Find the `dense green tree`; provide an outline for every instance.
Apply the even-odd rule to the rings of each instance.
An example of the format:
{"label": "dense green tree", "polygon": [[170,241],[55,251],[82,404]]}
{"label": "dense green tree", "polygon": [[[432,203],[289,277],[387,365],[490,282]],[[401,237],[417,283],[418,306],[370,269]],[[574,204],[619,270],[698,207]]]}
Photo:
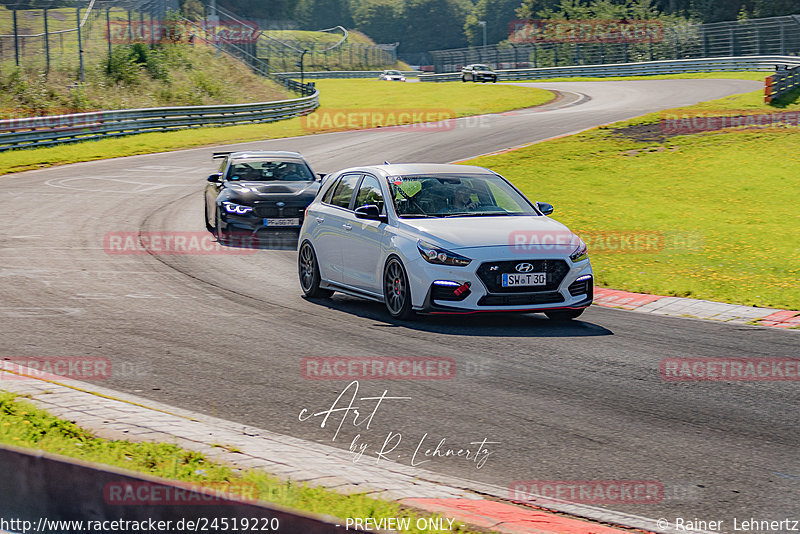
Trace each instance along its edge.
{"label": "dense green tree", "polygon": [[401,40],[401,49],[406,52],[422,52],[430,50],[459,47],[466,46],[466,41],[463,29],[467,14],[472,7],[469,3],[462,0],[405,0],[402,13],[405,23],[405,38]]}
{"label": "dense green tree", "polygon": [[796,0],[754,0],[753,17],[769,17],[793,14],[800,14],[800,1]]}
{"label": "dense green tree", "polygon": [[478,45],[483,43],[483,29],[478,21],[486,21],[486,27],[487,43],[492,44],[507,39],[509,35],[509,24],[518,18],[515,11],[520,4],[520,0],[478,0],[477,4],[467,16],[464,27],[467,40],[470,45]]}
{"label": "dense green tree", "polygon": [[402,19],[402,4],[397,0],[362,0],[357,4],[353,4],[353,17],[354,27],[369,36],[377,42],[384,43],[397,42],[405,39],[405,25]]}
{"label": "dense green tree", "polygon": [[350,7],[349,0],[299,0],[296,5],[294,17],[302,29],[311,30],[315,30],[333,27],[339,25],[347,27],[352,27],[353,22]]}

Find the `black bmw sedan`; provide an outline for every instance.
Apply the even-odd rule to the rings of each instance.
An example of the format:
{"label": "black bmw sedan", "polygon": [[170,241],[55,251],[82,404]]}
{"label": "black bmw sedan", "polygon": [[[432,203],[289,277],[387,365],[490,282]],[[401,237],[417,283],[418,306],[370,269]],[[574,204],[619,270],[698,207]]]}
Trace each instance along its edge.
{"label": "black bmw sedan", "polygon": [[297,235],[302,224],[305,210],[315,196],[319,188],[319,179],[312,171],[309,165],[299,153],[284,151],[249,151],[245,152],[216,152],[213,157],[220,160],[218,171],[208,176],[205,191],[205,226],[223,243],[231,242],[232,237],[240,238],[285,235]]}

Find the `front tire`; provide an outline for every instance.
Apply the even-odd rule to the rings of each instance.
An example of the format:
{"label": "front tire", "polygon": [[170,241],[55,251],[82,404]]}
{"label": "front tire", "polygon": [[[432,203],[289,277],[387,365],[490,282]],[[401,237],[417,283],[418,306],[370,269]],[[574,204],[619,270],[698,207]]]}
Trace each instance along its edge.
{"label": "front tire", "polygon": [[388,312],[393,319],[404,320],[411,318],[414,314],[411,308],[411,294],[407,274],[400,260],[396,257],[392,257],[387,263],[384,272],[384,301]]}
{"label": "front tire", "polygon": [[222,223],[221,216],[219,210],[216,210],[215,217],[215,222],[213,230],[213,234],[219,243],[225,245],[230,241],[230,232],[222,228]]}
{"label": "front tire", "polygon": [[461,81],[465,83],[467,81],[465,76],[463,75],[462,74]]}
{"label": "front tire", "polygon": [[575,310],[561,310],[557,311],[545,312],[545,314],[550,320],[555,321],[568,321],[574,319],[578,317],[583,313],[584,309],[579,309]]}
{"label": "front tire", "polygon": [[311,298],[327,298],[333,295],[333,290],[320,288],[320,282],[321,278],[317,259],[312,246],[308,242],[304,242],[301,246],[298,255],[298,271],[301,287],[306,297]]}

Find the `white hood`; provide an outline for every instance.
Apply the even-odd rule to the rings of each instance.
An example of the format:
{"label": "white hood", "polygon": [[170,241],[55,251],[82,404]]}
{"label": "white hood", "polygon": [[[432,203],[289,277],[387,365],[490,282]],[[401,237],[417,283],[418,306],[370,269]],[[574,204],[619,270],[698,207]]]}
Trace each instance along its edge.
{"label": "white hood", "polygon": [[491,217],[479,216],[477,217],[453,217],[447,218],[401,219],[401,224],[413,227],[422,239],[426,238],[433,244],[455,251],[466,248],[496,246],[524,247],[533,250],[543,248],[569,253],[575,249],[581,240],[564,225],[546,216],[503,216]]}

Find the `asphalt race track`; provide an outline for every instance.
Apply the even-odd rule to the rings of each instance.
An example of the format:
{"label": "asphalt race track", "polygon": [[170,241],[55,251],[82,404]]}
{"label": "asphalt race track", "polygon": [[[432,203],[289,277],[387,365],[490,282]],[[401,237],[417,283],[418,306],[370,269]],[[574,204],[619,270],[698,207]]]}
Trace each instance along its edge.
{"label": "asphalt race track", "polygon": [[[102,385],[167,403],[306,439],[348,448],[355,436],[369,447],[360,462],[374,462],[390,431],[397,441],[390,457],[402,463],[420,462],[427,469],[506,487],[519,480],[642,480],[663,483],[666,496],[658,503],[607,505],[613,509],[649,517],[725,520],[798,518],[800,485],[798,391],[796,382],[664,382],[659,375],[660,360],[671,357],[793,357],[800,344],[797,332],[722,324],[593,307],[572,324],[556,326],[540,315],[425,318],[413,323],[392,323],[380,305],[339,296],[315,303],[301,298],[294,250],[270,250],[188,255],[108,254],[103,247],[107,232],[204,232],[202,194],[206,175],[214,171],[208,148],[65,166],[3,177],[0,199],[5,228],[0,238],[0,354],[7,356],[89,356],[110,358],[114,372]],[[379,129],[234,145],[238,148],[292,149],[304,153],[320,173],[358,164],[411,161],[450,162],[654,111],[758,89],[759,82],[728,80],[668,80],[660,81],[530,84],[563,91],[563,99],[545,108],[459,120],[454,128]],[[329,409],[348,382],[305,379],[301,374],[301,359],[327,356],[418,356],[454,358],[458,374],[450,380],[361,381],[358,397],[390,396],[375,410],[375,400],[356,401],[364,413],[376,412],[369,425],[354,426],[351,414],[333,441],[341,416],[334,414],[323,429],[320,417],[299,421],[299,412]],[[444,440],[443,448],[471,448],[486,438],[489,452],[479,470],[475,459],[423,455]]]}

